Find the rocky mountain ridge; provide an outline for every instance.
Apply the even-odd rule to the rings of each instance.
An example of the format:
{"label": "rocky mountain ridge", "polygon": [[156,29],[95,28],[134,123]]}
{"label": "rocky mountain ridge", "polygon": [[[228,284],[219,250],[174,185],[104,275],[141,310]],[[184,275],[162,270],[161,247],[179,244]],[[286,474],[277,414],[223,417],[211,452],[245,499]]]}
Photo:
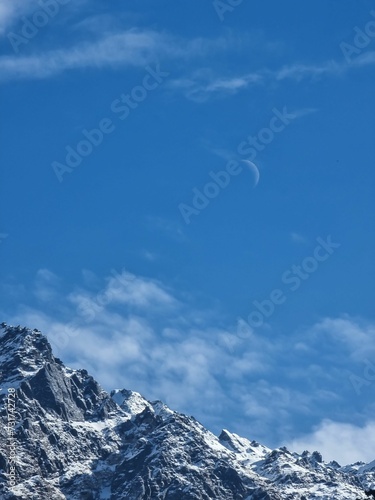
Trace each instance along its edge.
{"label": "rocky mountain ridge", "polygon": [[[37,330],[7,326],[4,322],[0,328],[0,498],[6,500],[196,500],[283,500],[290,499],[351,500],[372,498],[375,487],[375,462],[341,466],[335,462],[325,463],[318,451],[296,454],[284,448],[272,450],[254,441],[250,441],[226,430],[216,437],[193,418],[173,411],[160,401],[151,402],[131,390],[114,390],[109,394],[84,370],[69,369],[54,355],[46,337]],[[9,404],[11,393],[14,403]]]}

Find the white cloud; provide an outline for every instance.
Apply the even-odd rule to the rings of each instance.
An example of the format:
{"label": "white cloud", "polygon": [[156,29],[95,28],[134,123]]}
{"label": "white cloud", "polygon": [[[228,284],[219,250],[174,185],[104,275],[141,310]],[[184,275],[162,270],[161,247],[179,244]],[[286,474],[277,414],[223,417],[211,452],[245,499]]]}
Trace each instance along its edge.
{"label": "white cloud", "polygon": [[[233,423],[234,431],[273,446],[289,440],[294,433],[298,422],[307,418],[312,422],[318,422],[325,418],[349,420],[352,410],[352,399],[357,396],[347,377],[348,363],[347,348],[356,353],[360,343],[368,347],[373,335],[370,325],[361,326],[351,318],[325,318],[308,330],[274,338],[253,330],[240,318],[237,327],[219,328],[218,311],[201,310],[191,305],[189,295],[177,299],[175,292],[157,281],[127,273],[110,273],[101,289],[91,273],[85,272],[86,284],[64,297],[57,286],[54,301],[48,303],[48,311],[20,305],[9,322],[39,329],[48,336],[55,353],[69,366],[88,369],[107,389],[126,387],[138,391],[150,399],[162,399],[173,408],[194,415],[206,425],[223,425],[229,415],[234,415]],[[319,448],[321,436],[327,436],[329,429],[341,429],[324,424],[306,438],[293,441],[292,447]],[[346,457],[345,442],[332,440],[332,454],[339,461]],[[37,277],[45,282],[55,281],[56,277],[47,270],[40,270]],[[358,407],[354,418],[364,418],[371,413],[367,406]],[[354,457],[366,458],[372,448],[364,445]],[[323,360],[322,351],[327,351],[330,356],[329,364]],[[322,348],[322,338],[330,338],[331,344]],[[358,343],[353,343],[353,332]],[[329,448],[322,446],[323,453]],[[55,301],[60,307],[53,307]]]}
{"label": "white cloud", "polygon": [[[152,399],[162,399],[175,408],[198,415],[204,415],[209,407],[207,419],[216,418],[215,413],[218,409],[237,404],[222,386],[222,377],[226,378],[229,384],[244,384],[244,378],[266,372],[270,359],[271,344],[261,341],[257,344],[255,339],[236,339],[237,347],[243,347],[238,356],[234,357],[226,342],[221,341],[229,335],[236,337],[236,332],[211,326],[210,321],[217,317],[217,313],[197,310],[177,299],[174,294],[158,281],[123,273],[116,276],[109,276],[104,287],[96,293],[86,288],[80,287],[66,297],[59,296],[55,299],[61,306],[59,313],[62,318],[35,308],[21,306],[10,322],[27,324],[32,328],[36,327],[47,335],[57,356],[74,367],[86,367],[109,389],[115,386],[132,388]],[[53,276],[44,270],[38,274],[47,280]]]}
{"label": "white cloud", "polygon": [[18,19],[22,16],[34,11],[38,6],[37,0],[10,0],[0,0],[0,35],[3,35],[6,29],[8,29],[14,21]]}
{"label": "white cloud", "polygon": [[[330,61],[319,64],[287,64],[276,70],[264,69],[256,70],[243,74],[220,76],[206,66],[197,70],[196,62],[213,55],[227,55],[234,50],[238,53],[259,47],[258,37],[235,36],[229,33],[222,37],[212,38],[197,37],[190,39],[185,39],[163,32],[152,30],[131,28],[114,31],[114,26],[111,22],[111,16],[106,16],[106,31],[101,30],[101,38],[77,42],[71,46],[32,54],[27,56],[17,55],[4,55],[0,57],[0,66],[3,80],[30,78],[47,78],[68,70],[80,68],[115,68],[131,66],[140,67],[159,61],[166,65],[179,61],[185,69],[186,63],[194,61],[196,69],[188,69],[188,76],[177,76],[168,83],[169,88],[184,92],[188,98],[198,101],[205,101],[211,96],[232,94],[255,86],[289,79],[298,82],[306,78],[315,79],[332,75],[341,75],[351,68],[375,63],[374,52],[367,52],[361,55],[350,66],[344,61]],[[0,0],[0,29],[10,23],[25,10],[35,9],[38,4],[31,2]],[[87,38],[87,23],[83,22],[74,26],[76,31],[84,30],[83,38]],[[16,9],[22,5],[21,11]],[[166,72],[169,67],[163,67]]]}
{"label": "white cloud", "polygon": [[119,282],[119,279],[115,277],[111,277],[108,284],[108,293],[112,294],[114,302],[116,302],[144,308],[147,307],[160,307],[177,306],[178,302],[172,295],[165,290],[161,283],[148,279],[137,277],[134,280],[130,281]]}
{"label": "white cloud", "polygon": [[47,302],[51,301],[56,298],[57,294],[57,288],[59,287],[60,281],[58,277],[53,273],[47,269],[40,269],[37,273],[35,281],[34,294],[39,300],[43,302]]}
{"label": "white cloud", "polygon": [[323,76],[334,75],[338,75],[344,72],[348,67],[345,62],[340,63],[335,61],[330,61],[328,62],[324,62],[318,65],[302,64],[285,65],[274,73],[276,80],[292,79],[298,81],[300,81],[306,78],[310,78],[317,79]]}
{"label": "white cloud", "polygon": [[[135,308],[150,312],[157,308],[165,312],[170,309],[178,307],[178,302],[159,281],[136,276],[123,270],[120,274],[112,270],[112,275],[107,278],[107,284],[96,293],[93,293],[86,289],[80,288],[68,295],[70,302],[76,306],[78,314],[82,316],[88,321],[92,322],[95,318],[106,306],[112,305],[120,305],[128,307],[123,313]],[[87,277],[87,270],[85,274]]]}
{"label": "white cloud", "polygon": [[234,94],[241,90],[247,89],[251,86],[261,84],[264,80],[264,76],[260,73],[252,73],[240,76],[230,77],[216,77],[212,75],[212,71],[204,70],[196,71],[189,77],[183,77],[172,80],[166,85],[170,88],[183,91],[187,98],[197,102],[204,102],[213,94],[219,95]]}
{"label": "white cloud", "polygon": [[[0,68],[2,72],[2,79],[7,80],[27,78],[46,78],[57,75],[62,72],[79,68],[115,68],[132,66],[141,67],[163,60],[165,65],[171,60],[180,61],[185,64],[191,58],[201,59],[213,53],[230,51],[234,41],[229,38],[220,37],[211,39],[200,37],[188,40],[165,33],[152,30],[131,28],[113,32],[107,32],[99,39],[80,42],[68,47],[41,52],[26,56],[14,55],[4,55],[0,57]],[[165,71],[169,69],[165,67],[161,69]],[[232,85],[223,83],[220,85]]]}
{"label": "white cloud", "polygon": [[[242,396],[245,403],[246,413],[254,416],[259,412],[259,407],[263,408],[262,413],[263,417],[270,422],[274,421],[274,414],[276,413],[280,422],[290,416],[291,412],[296,412],[301,415],[309,415],[311,412],[310,403],[311,405],[311,395],[305,394],[301,391],[281,386],[277,384],[271,384],[267,381],[262,379],[253,384],[249,393]],[[254,414],[253,400],[257,401],[256,413]]]}
{"label": "white cloud", "polygon": [[363,66],[371,65],[375,64],[375,51],[365,51],[364,53],[360,55],[350,63],[360,67]]}
{"label": "white cloud", "polygon": [[346,423],[336,422],[329,420],[324,420],[320,424],[312,433],[295,440],[289,441],[286,445],[290,450],[300,452],[305,450],[321,452],[324,460],[327,461],[335,460],[342,465],[345,465],[359,461],[369,462],[374,460],[375,440],[375,421],[369,421],[362,427]]}
{"label": "white cloud", "polygon": [[[287,64],[276,70],[264,69],[256,70],[250,73],[240,75],[223,77],[215,75],[212,71],[205,70],[195,70],[189,77],[185,76],[170,80],[167,85],[171,88],[182,90],[187,98],[197,102],[204,102],[213,96],[221,96],[238,93],[240,91],[248,89],[255,85],[264,85],[287,80],[291,80],[298,83],[306,79],[313,81],[319,80],[324,77],[335,76],[340,76],[355,67],[375,64],[375,52],[368,52],[357,58],[352,65],[348,65],[345,61],[340,62],[334,61],[323,62],[319,64]],[[306,108],[297,111],[299,117],[318,111],[313,108]]]}
{"label": "white cloud", "polygon": [[325,318],[312,327],[307,334],[314,337],[319,342],[323,339],[331,338],[338,344],[344,346],[349,352],[350,357],[355,361],[362,362],[367,358],[375,358],[375,326],[370,323],[357,321],[347,316],[339,318]]}
{"label": "white cloud", "polygon": [[52,76],[67,70],[79,68],[96,68],[126,66],[144,66],[158,59],[159,54],[173,51],[171,42],[165,35],[152,31],[141,31],[133,29],[121,33],[109,35],[99,40],[92,42],[82,42],[70,48],[54,50],[31,56],[0,56],[0,65],[3,75],[3,79],[24,78],[43,78]]}
{"label": "white cloud", "polygon": [[[12,32],[20,35],[20,33],[25,21],[24,17],[31,22],[33,22],[33,14],[42,12],[45,10],[41,7],[49,2],[45,0],[0,0],[0,36],[5,36]],[[82,10],[82,8],[89,0],[67,0],[63,5],[56,1],[57,10],[56,17],[52,15],[49,19],[57,19],[60,11],[66,13],[74,13]]]}

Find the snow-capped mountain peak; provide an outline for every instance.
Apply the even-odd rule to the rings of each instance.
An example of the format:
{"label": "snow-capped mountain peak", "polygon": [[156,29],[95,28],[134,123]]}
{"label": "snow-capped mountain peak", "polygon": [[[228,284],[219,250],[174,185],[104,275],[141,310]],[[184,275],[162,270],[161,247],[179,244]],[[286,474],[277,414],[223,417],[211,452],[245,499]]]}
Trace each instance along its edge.
{"label": "snow-capped mountain peak", "polygon": [[[2,423],[0,431],[0,498],[6,500],[26,499],[113,500],[195,500],[202,499],[233,500],[324,499],[347,500],[368,499],[375,484],[375,462],[342,467],[335,462],[326,464],[318,451],[296,454],[284,448],[272,450],[255,441],[250,441],[224,429],[218,438],[193,418],[173,411],[160,401],[149,402],[138,393],[127,389],[116,389],[109,394],[84,370],[73,370],[54,357],[46,337],[36,330],[2,324],[0,328],[0,387],[0,415]],[[9,435],[7,424],[9,419],[6,405],[7,389],[15,392],[16,409],[14,435]],[[9,442],[15,443],[14,485],[11,480],[10,470],[12,459],[9,453]]]}

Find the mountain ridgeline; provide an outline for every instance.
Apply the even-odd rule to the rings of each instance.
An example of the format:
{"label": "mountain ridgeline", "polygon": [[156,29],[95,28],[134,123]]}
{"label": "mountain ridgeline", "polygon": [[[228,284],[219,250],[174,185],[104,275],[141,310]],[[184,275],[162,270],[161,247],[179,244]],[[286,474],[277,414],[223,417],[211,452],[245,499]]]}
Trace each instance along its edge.
{"label": "mountain ridgeline", "polygon": [[7,326],[4,322],[0,328],[0,499],[5,500],[222,500],[304,500],[313,499],[351,500],[375,498],[375,462],[341,466],[336,462],[325,463],[318,451],[297,454],[284,448],[272,450],[255,441],[250,441],[224,429],[217,438],[192,417],[173,411],[160,401],[149,402],[136,392],[124,389],[106,393],[85,369],[74,370],[67,367],[54,355],[46,337],[37,330]]}

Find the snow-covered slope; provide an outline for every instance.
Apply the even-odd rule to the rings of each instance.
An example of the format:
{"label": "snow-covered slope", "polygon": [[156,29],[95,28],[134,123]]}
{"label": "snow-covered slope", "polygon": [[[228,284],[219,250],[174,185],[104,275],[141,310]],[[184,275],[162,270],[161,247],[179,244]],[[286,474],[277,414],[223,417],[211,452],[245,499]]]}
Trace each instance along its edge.
{"label": "snow-covered slope", "polygon": [[[369,499],[369,489],[375,488],[375,462],[341,467],[336,462],[325,464],[319,452],[296,454],[284,448],[273,450],[224,430],[217,438],[193,418],[173,411],[160,401],[148,402],[138,393],[128,390],[114,390],[108,395],[85,370],[73,370],[65,367],[60,360],[54,357],[47,339],[38,331],[19,327],[9,327],[4,324],[0,328],[0,419],[0,498],[6,500],[58,500],[62,499],[77,500],[192,500],[205,499],[228,500],[329,499],[342,500]],[[8,415],[6,404],[8,389],[16,389],[16,423],[14,439],[16,446],[16,485],[11,487],[9,474],[11,437],[7,432]]]}

